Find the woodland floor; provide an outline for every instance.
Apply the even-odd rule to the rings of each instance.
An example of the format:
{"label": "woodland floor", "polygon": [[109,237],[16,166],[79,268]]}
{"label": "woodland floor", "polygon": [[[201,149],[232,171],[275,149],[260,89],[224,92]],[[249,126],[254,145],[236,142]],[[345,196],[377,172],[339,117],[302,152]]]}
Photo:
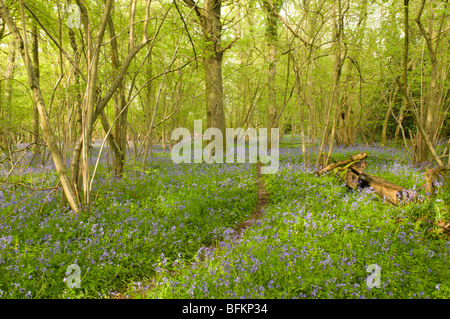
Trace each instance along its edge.
{"label": "woodland floor", "polygon": [[[255,208],[253,212],[249,217],[238,224],[235,229],[239,237],[242,237],[243,232],[254,224],[256,220],[262,218],[264,213],[264,209],[268,206],[269,200],[269,193],[266,187],[264,179],[262,178],[261,169],[261,163],[259,162],[255,164],[257,177],[256,181],[257,187],[257,202]],[[115,296],[115,299],[132,299],[135,297],[142,298],[150,290],[156,286],[153,282],[148,282],[148,289],[139,289],[134,291],[129,294],[125,292],[119,293]],[[219,248],[217,247],[208,246],[203,248],[210,250],[213,249],[215,250]],[[174,271],[171,271],[172,275],[174,274]]]}
{"label": "woodland floor", "polygon": [[[368,189],[350,190],[339,176],[328,173],[316,178],[312,166],[304,164],[298,145],[287,145],[280,149],[279,172],[263,176],[260,164],[173,164],[168,150],[156,149],[144,167],[138,160],[128,159],[126,172],[120,181],[110,175],[107,164],[100,165],[93,188],[95,207],[90,211],[71,218],[59,191],[51,188],[59,183],[50,160],[45,166],[28,166],[32,156],[26,156],[0,191],[0,298],[239,298],[333,298],[450,298],[450,240],[436,224],[449,219],[450,187],[446,186],[429,201],[424,193],[421,200],[397,208],[385,202]],[[408,153],[399,148],[357,145],[353,147],[338,147],[334,149],[332,161],[339,161],[362,152],[368,152],[366,172],[421,193],[426,168],[409,164]],[[79,264],[81,275],[81,289],[68,288],[65,283],[74,275],[66,271],[70,264]],[[375,264],[381,267],[381,283],[376,289],[368,286],[368,266]],[[101,163],[107,163],[107,156],[102,152]],[[0,173],[6,176],[9,170],[6,166]]]}

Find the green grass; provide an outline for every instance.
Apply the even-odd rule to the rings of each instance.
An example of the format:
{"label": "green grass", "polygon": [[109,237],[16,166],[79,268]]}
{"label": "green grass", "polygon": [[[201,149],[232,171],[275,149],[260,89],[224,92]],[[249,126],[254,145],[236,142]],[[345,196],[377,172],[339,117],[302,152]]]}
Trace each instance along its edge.
{"label": "green grass", "polygon": [[[234,226],[251,214],[256,203],[255,184],[255,170],[244,164],[228,165],[174,165],[167,154],[151,159],[144,172],[132,167],[127,171],[122,181],[107,175],[104,166],[100,171],[93,192],[96,203],[92,210],[73,217],[59,203],[61,194],[51,194],[43,207],[41,202],[48,194],[42,191],[26,201],[11,214],[17,204],[28,196],[29,190],[9,187],[3,190],[0,200],[0,295],[4,298],[89,298],[108,297],[127,288],[132,282],[152,277],[160,260],[191,259],[200,247],[220,240],[221,229]],[[64,281],[70,279],[67,266],[76,263],[81,269],[81,289],[69,289]]]}
{"label": "green grass", "polygon": [[[145,298],[445,298],[450,297],[449,241],[433,223],[448,212],[448,196],[445,189],[435,200],[428,203],[413,203],[400,208],[384,203],[374,194],[365,190],[351,191],[333,176],[315,177],[311,171],[304,171],[303,166],[284,162],[283,168],[279,173],[265,177],[270,194],[270,204],[267,208],[264,217],[240,237],[230,231],[224,241],[216,248],[205,250],[206,259],[199,256],[194,262],[183,262],[160,269],[151,289],[139,296]],[[414,168],[389,161],[386,165],[374,170],[382,177],[407,187],[423,182],[422,178]],[[367,280],[370,274],[366,267],[377,264],[380,268],[380,287],[370,287]],[[349,151],[345,149],[344,155],[338,153],[336,157],[347,157]]]}
{"label": "green grass", "polygon": [[[61,192],[38,192],[21,204],[30,195],[30,190],[19,187],[5,186],[0,194],[0,297],[5,298],[110,298],[119,292],[134,298],[444,298],[450,297],[449,240],[435,223],[448,218],[450,201],[450,186],[446,185],[434,199],[398,207],[385,203],[375,194],[367,190],[350,190],[337,178],[329,174],[316,178],[310,165],[305,171],[300,148],[282,148],[279,173],[263,176],[270,194],[270,201],[262,217],[241,235],[235,231],[236,226],[253,212],[256,202],[256,177],[254,164],[190,164],[174,165],[166,152],[156,153],[143,168],[132,160],[122,180],[115,179],[108,174],[104,165],[100,167],[92,193],[97,205],[90,211],[73,218],[61,204]],[[424,168],[413,167],[397,160],[404,157],[400,149],[356,146],[352,148],[336,148],[333,157],[337,161],[366,150],[368,154],[366,171],[404,187],[417,189],[424,184]],[[56,174],[51,171],[36,170],[24,173],[21,179],[34,186],[47,187],[56,185]],[[66,272],[70,264],[78,264],[81,272],[81,288],[70,288],[65,284],[72,274]],[[367,267],[377,264],[380,268],[380,287],[369,287]]]}

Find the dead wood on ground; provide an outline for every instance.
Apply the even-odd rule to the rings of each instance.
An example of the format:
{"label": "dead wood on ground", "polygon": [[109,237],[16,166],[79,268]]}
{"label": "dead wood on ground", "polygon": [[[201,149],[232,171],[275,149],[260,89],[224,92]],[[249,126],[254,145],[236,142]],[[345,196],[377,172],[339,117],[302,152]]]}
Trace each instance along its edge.
{"label": "dead wood on ground", "polygon": [[[377,195],[388,202],[396,206],[409,202],[417,197],[417,193],[416,192],[390,182],[379,177],[364,173],[367,163],[367,162],[361,160],[367,157],[367,153],[360,153],[349,158],[349,159],[333,163],[314,173],[319,176],[332,170],[344,172],[345,176],[344,180],[347,186],[352,189],[371,187]],[[449,167],[439,167],[437,168],[430,169],[425,173],[427,194],[432,195],[436,192],[436,187],[442,186],[445,177],[448,179]]]}

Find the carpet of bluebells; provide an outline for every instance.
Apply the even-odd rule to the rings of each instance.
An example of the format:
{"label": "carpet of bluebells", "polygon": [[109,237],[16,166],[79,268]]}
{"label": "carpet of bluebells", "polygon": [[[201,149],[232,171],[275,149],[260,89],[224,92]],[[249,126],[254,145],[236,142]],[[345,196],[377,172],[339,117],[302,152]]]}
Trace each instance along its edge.
{"label": "carpet of bluebells", "polygon": [[[450,243],[448,237],[441,233],[435,223],[448,217],[450,198],[450,187],[445,188],[431,201],[420,200],[397,208],[383,201],[369,189],[349,190],[340,179],[330,175],[315,177],[313,168],[303,165],[298,148],[283,148],[281,152],[281,168],[277,174],[265,176],[265,181],[270,192],[270,202],[262,217],[242,234],[229,227],[223,231],[224,240],[214,247],[200,248],[194,261],[172,264],[165,260],[165,266],[158,269],[149,289],[142,289],[140,282],[130,293],[133,297],[156,298],[317,298],[380,298],[450,298]],[[405,155],[395,148],[359,147],[336,148],[333,155],[335,160],[341,160],[360,152],[368,152],[367,172],[411,189],[417,189],[425,183],[424,168],[403,164]]]}
{"label": "carpet of bluebells", "polygon": [[[109,174],[104,153],[95,181],[93,193],[95,204],[91,211],[73,216],[61,199],[61,189],[31,192],[29,188],[4,183],[0,191],[0,298],[114,298],[118,295],[140,298],[450,298],[450,240],[435,224],[448,217],[450,198],[449,186],[444,186],[433,200],[421,200],[398,207],[385,203],[369,189],[349,190],[339,177],[327,174],[317,178],[312,167],[304,164],[300,148],[294,144],[280,149],[280,169],[276,174],[262,175],[271,198],[261,217],[243,232],[235,227],[252,214],[257,203],[256,170],[254,164],[173,164],[168,151],[156,150],[145,166],[129,158],[125,175],[120,181]],[[360,152],[368,152],[366,172],[419,192],[424,182],[425,167],[416,167],[408,164],[407,155],[401,149],[356,146],[349,148],[334,147],[333,160],[341,160]],[[54,187],[58,179],[50,162],[45,166],[18,169],[7,179],[38,188]],[[67,284],[72,278],[67,266],[79,265],[81,277],[80,288],[69,288]],[[371,273],[373,265],[377,265],[378,273]],[[9,169],[3,169],[0,177],[7,175]]]}
{"label": "carpet of bluebells", "polygon": [[[95,206],[91,211],[74,216],[61,203],[61,192],[38,191],[30,198],[30,189],[6,184],[0,190],[0,298],[111,298],[134,282],[154,276],[162,259],[176,260],[180,259],[191,260],[200,247],[213,244],[223,239],[221,234],[224,229],[234,227],[252,213],[257,201],[255,179],[256,171],[251,164],[222,165],[196,164],[173,164],[168,151],[156,151],[144,167],[130,159],[126,174],[122,180],[118,180],[106,173],[106,168],[100,168],[93,191]],[[31,169],[17,170],[17,174],[9,179],[32,185],[32,181],[45,181],[33,187],[43,188],[56,186],[58,180],[52,165]],[[68,281],[76,283],[70,276],[75,273],[67,267],[73,264],[79,265],[81,278],[80,288],[69,289]]]}

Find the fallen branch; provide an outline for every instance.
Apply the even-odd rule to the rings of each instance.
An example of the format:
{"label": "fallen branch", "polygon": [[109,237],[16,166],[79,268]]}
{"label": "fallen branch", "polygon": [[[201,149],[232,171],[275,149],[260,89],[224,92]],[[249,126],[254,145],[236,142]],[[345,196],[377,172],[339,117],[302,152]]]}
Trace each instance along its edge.
{"label": "fallen branch", "polygon": [[363,171],[367,164],[366,162],[357,162],[349,167],[349,169],[347,172],[345,181],[348,187],[355,189],[357,188],[359,179],[359,175],[363,173]]}
{"label": "fallen branch", "polygon": [[403,203],[411,201],[416,195],[413,191],[409,190],[378,177],[365,173],[361,173],[357,170],[350,167],[350,172],[358,176],[358,185],[363,188],[368,187],[372,188],[376,194],[393,205],[398,206]]}
{"label": "fallen branch", "polygon": [[315,175],[319,176],[331,170],[336,169],[343,171],[345,175],[345,181],[347,186],[352,189],[357,189],[358,187],[365,188],[372,188],[377,195],[388,202],[396,206],[409,201],[416,197],[416,193],[378,177],[368,174],[363,172],[367,164],[366,162],[362,162],[361,160],[367,157],[367,153],[361,153],[356,155],[355,155],[346,160],[333,163],[318,171]]}
{"label": "fallen branch", "polygon": [[345,166],[353,162],[357,162],[367,157],[367,153],[361,153],[356,155],[355,155],[346,160],[333,163],[323,168],[315,173],[318,177],[319,176],[327,172],[336,168]]}

